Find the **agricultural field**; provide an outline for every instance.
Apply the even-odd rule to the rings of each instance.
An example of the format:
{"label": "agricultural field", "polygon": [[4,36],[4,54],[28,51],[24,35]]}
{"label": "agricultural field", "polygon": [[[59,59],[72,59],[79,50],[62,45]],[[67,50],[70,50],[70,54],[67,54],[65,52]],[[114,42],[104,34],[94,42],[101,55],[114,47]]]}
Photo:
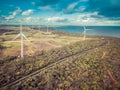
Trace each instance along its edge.
{"label": "agricultural field", "polygon": [[57,33],[53,31],[49,32],[32,30],[30,28],[24,30],[25,34],[29,41],[25,40],[24,42],[25,46],[25,57],[21,59],[19,56],[20,52],[20,38],[17,39],[13,41],[11,40],[19,33],[17,29],[12,27],[11,32],[15,32],[14,33],[10,33],[6,35],[5,33],[2,33],[0,37],[1,42],[0,43],[0,48],[1,52],[0,53],[2,58],[0,60],[0,89],[5,90],[120,90],[120,40],[119,38],[97,37],[90,37],[85,40],[81,40],[84,39],[80,36],[77,36]]}

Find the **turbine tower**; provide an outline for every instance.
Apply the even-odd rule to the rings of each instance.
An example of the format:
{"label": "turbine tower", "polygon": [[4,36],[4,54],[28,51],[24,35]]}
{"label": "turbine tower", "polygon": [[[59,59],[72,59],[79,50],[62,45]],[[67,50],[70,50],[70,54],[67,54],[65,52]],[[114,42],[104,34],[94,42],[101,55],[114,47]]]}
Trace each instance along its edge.
{"label": "turbine tower", "polygon": [[49,29],[48,25],[49,19],[47,19],[47,31],[48,33]]}
{"label": "turbine tower", "polygon": [[21,43],[20,41],[21,45],[21,58],[24,58],[24,39],[28,40],[26,36],[23,34],[22,29],[22,23],[20,26],[20,32],[13,40],[17,39],[20,35],[21,39]]}
{"label": "turbine tower", "polygon": [[83,29],[84,27],[83,35],[84,33],[83,40],[86,40],[86,27],[84,25]]}
{"label": "turbine tower", "polygon": [[48,28],[48,24],[47,27],[47,33],[49,29]]}
{"label": "turbine tower", "polygon": [[92,30],[93,29],[87,29],[85,28],[87,27],[83,26],[84,31],[83,32],[83,36],[84,34],[83,39],[84,40],[86,40],[86,35],[87,31]]}
{"label": "turbine tower", "polygon": [[41,26],[40,25],[38,26],[39,30],[41,30]]}

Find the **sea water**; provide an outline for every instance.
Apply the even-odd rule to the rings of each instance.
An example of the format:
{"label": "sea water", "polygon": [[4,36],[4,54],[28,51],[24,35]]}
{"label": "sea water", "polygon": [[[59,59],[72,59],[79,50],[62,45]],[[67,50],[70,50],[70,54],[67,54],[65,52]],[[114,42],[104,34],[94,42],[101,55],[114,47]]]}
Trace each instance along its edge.
{"label": "sea water", "polygon": [[[120,38],[120,26],[86,26],[86,29],[88,29],[86,32],[87,35],[103,36],[107,36],[116,37]],[[60,26],[55,28],[57,29],[55,30],[60,30],[65,31],[71,33],[83,34],[84,29],[83,26]]]}

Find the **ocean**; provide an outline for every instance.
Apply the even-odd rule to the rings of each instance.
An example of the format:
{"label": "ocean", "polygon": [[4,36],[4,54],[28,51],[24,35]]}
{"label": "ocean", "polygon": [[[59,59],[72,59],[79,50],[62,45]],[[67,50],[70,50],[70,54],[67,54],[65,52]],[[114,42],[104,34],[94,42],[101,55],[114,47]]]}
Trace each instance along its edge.
{"label": "ocean", "polygon": [[[120,38],[120,26],[86,26],[86,29],[91,29],[86,32],[87,35],[100,36],[105,36],[116,37]],[[79,34],[83,34],[84,28],[83,30],[83,26],[53,26],[55,27],[52,26],[53,29],[54,27],[54,30],[58,30],[65,31],[70,33]],[[39,25],[34,25],[34,27],[37,27]],[[5,25],[1,25],[0,27],[3,27]],[[40,26],[46,28],[46,26],[42,26],[42,25]],[[15,26],[15,25],[11,25],[11,26]],[[16,25],[16,26],[20,26],[18,25]],[[6,24],[5,26],[7,26]]]}
{"label": "ocean", "polygon": [[[86,29],[91,29],[87,31],[86,34],[88,35],[101,36],[107,36],[116,37],[120,38],[120,26],[86,26]],[[81,34],[83,33],[83,27],[81,26],[60,26],[55,28],[57,29],[55,30],[60,30],[65,31],[70,33],[74,33]]]}

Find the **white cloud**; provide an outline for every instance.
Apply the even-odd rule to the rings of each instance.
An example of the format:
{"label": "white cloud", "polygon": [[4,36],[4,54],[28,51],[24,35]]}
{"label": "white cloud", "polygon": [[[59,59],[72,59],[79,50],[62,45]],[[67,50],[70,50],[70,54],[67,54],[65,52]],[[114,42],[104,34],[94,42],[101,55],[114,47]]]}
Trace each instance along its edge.
{"label": "white cloud", "polygon": [[47,21],[50,22],[65,22],[69,19],[61,17],[60,17],[50,17],[52,18],[47,18]]}
{"label": "white cloud", "polygon": [[79,23],[80,24],[86,25],[87,23],[87,25],[92,23],[96,21],[96,19],[90,16],[95,15],[93,16],[97,15],[97,12],[93,13],[84,13],[77,16],[75,22]]}
{"label": "white cloud", "polygon": [[18,6],[17,10],[16,10],[11,13],[12,14],[7,17],[5,15],[5,19],[8,20],[15,18],[15,16],[21,12],[21,10]]}
{"label": "white cloud", "polygon": [[22,11],[22,16],[28,16],[34,12],[32,11],[34,10],[30,9],[28,10],[27,10],[23,12]]}
{"label": "white cloud", "polygon": [[44,10],[52,10],[52,9],[49,5],[47,6],[39,6],[39,9]]}
{"label": "white cloud", "polygon": [[1,17],[0,25],[1,23],[3,24],[7,24],[5,23],[12,24],[20,24],[18,23],[22,21],[23,24],[27,24],[40,25],[92,25],[96,26],[95,25],[99,26],[102,25],[100,26],[105,25],[119,25],[120,27],[120,20],[110,20],[110,19],[103,16],[98,15],[98,12],[93,12],[95,13],[84,13],[74,14],[64,15],[60,16],[60,15],[53,17],[49,17],[48,19],[45,15],[45,17],[41,17],[37,16],[35,17],[29,16],[21,18],[17,18],[9,20],[10,21],[4,20],[3,21]]}
{"label": "white cloud", "polygon": [[84,11],[86,8],[85,6],[80,6],[79,8],[75,9],[75,11],[80,12]]}
{"label": "white cloud", "polygon": [[71,4],[67,7],[66,11],[68,12],[74,9],[75,7],[78,3],[79,2],[75,2]]}
{"label": "white cloud", "polygon": [[118,25],[120,21],[111,20],[103,16],[99,15],[98,16],[98,12],[93,12],[95,13],[83,13],[77,16],[73,21],[74,24],[83,25],[94,25],[92,26],[99,25],[97,26],[102,25]]}
{"label": "white cloud", "polygon": [[32,20],[32,17],[26,17],[26,20],[27,22]]}
{"label": "white cloud", "polygon": [[47,21],[43,18],[37,17],[33,17],[29,16],[27,17],[21,19],[23,20],[19,19],[18,18],[17,22],[21,22],[21,20],[23,24],[33,24],[38,25],[47,23],[45,22]]}
{"label": "white cloud", "polygon": [[[83,22],[89,22],[90,19],[95,19],[91,16],[98,17],[98,12],[93,12],[95,13],[83,13],[77,16],[77,20],[79,20]],[[100,16],[99,15],[99,17],[100,17]]]}

